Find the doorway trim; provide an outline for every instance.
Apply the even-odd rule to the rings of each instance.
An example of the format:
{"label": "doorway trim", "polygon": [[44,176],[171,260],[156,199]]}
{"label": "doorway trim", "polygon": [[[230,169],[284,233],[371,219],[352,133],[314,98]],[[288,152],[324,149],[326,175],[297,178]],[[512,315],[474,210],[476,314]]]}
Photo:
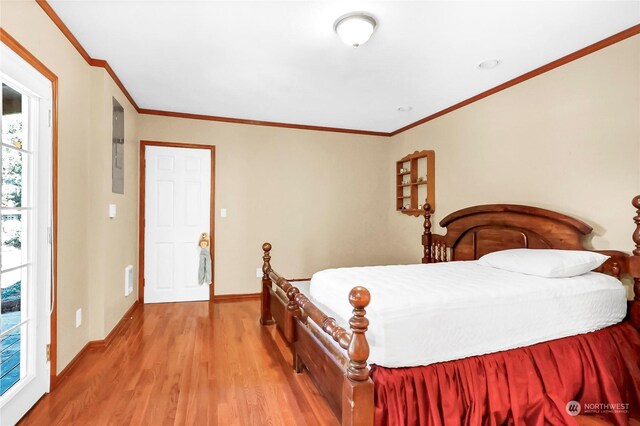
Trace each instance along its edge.
{"label": "doorway trim", "polygon": [[49,393],[57,386],[57,307],[58,303],[57,292],[57,275],[58,267],[57,263],[58,243],[58,77],[34,55],[0,26],[0,41],[8,47],[51,82],[52,94],[51,126],[52,134],[52,177],[51,195],[52,199],[52,255],[51,296],[52,304],[50,317],[50,333],[49,354],[50,370]]}
{"label": "doorway trim", "polygon": [[215,145],[203,145],[187,143],[166,142],[158,141],[140,140],[140,153],[139,157],[140,161],[139,165],[140,169],[139,194],[139,251],[138,274],[138,297],[139,303],[144,304],[144,275],[145,223],[145,196],[146,174],[146,147],[151,146],[210,150],[211,158],[211,182],[210,205],[210,244],[209,248],[212,261],[212,281],[209,291],[209,303],[213,303],[214,299],[215,273],[215,210]]}

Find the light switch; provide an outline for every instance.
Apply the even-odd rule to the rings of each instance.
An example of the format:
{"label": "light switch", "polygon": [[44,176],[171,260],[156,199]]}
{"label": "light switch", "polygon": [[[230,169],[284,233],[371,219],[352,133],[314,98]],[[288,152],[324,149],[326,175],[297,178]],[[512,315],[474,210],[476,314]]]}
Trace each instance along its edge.
{"label": "light switch", "polygon": [[227,209],[225,208],[221,208],[220,211],[220,216],[223,218],[227,217]]}
{"label": "light switch", "polygon": [[111,219],[116,217],[116,210],[117,212],[116,204],[109,204],[109,218],[111,218]]}

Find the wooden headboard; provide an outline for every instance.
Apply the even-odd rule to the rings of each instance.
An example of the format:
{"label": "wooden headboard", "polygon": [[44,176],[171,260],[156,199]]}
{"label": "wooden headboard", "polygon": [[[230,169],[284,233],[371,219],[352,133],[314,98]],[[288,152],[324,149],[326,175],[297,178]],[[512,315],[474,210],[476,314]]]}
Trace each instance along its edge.
{"label": "wooden headboard", "polygon": [[[504,204],[493,204],[470,207],[454,212],[443,219],[440,224],[446,231],[445,235],[431,234],[431,211],[429,205],[424,205],[424,231],[422,236],[423,254],[422,263],[433,263],[457,260],[475,260],[488,253],[501,250],[516,248],[548,248],[557,249],[590,250],[584,246],[584,237],[591,233],[592,228],[584,222],[560,213],[531,206]],[[631,276],[634,282],[634,298],[629,303],[628,320],[640,331],[640,195],[633,198],[632,203],[636,210],[635,227],[631,237],[635,245],[632,254],[612,250],[596,251],[611,257],[597,271],[618,277]]]}
{"label": "wooden headboard", "polygon": [[[440,226],[447,229],[445,235],[431,234],[431,211],[427,204],[424,208],[424,232],[422,238],[424,250],[422,263],[430,263],[457,260],[475,260],[488,253],[513,248],[588,250],[583,243],[584,237],[592,233],[592,228],[582,221],[560,213],[532,206],[505,204],[490,204],[466,208],[450,214],[440,221]],[[629,264],[629,255],[620,251],[597,251],[611,257],[599,270],[617,277],[630,273]]]}
{"label": "wooden headboard", "polygon": [[458,260],[473,260],[491,252],[512,248],[537,248],[582,249],[582,238],[591,232],[592,228],[583,222],[555,212],[534,207],[504,204],[494,204],[471,207],[450,214],[441,221],[440,225],[447,230],[444,240],[446,244],[452,251],[453,259]]}

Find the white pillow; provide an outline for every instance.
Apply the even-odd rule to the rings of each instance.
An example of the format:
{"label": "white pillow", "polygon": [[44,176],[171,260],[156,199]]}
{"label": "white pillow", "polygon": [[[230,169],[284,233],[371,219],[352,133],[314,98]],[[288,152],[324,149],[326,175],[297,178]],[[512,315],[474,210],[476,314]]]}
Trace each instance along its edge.
{"label": "white pillow", "polygon": [[609,257],[603,254],[587,251],[540,249],[511,249],[490,253],[483,256],[478,260],[479,264],[513,272],[550,278],[556,278],[571,277],[584,274],[601,266]]}

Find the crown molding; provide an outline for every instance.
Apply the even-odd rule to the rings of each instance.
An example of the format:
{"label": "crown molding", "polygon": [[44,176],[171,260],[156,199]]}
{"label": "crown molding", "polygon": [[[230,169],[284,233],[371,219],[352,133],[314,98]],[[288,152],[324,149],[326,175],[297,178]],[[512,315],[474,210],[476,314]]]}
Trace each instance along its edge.
{"label": "crown molding", "polygon": [[560,58],[540,67],[488,90],[442,110],[394,131],[390,133],[390,136],[394,136],[420,125],[433,120],[475,102],[540,75],[581,58],[595,52],[631,37],[640,33],[640,23],[627,29],[579,50]]}
{"label": "crown molding", "polygon": [[209,115],[157,110],[140,108],[106,60],[92,58],[46,0],[35,0],[86,61],[91,66],[104,68],[134,107],[139,114],[221,122],[317,131],[333,132],[384,137],[391,137],[428,122],[528,80],[607,47],[627,39],[640,33],[640,24],[636,25],[533,70],[488,90],[391,132],[383,132],[309,125],[244,119]]}
{"label": "crown molding", "polygon": [[139,112],[139,107],[124,85],[106,60],[96,59],[92,58],[55,11],[46,0],[35,0],[52,21],[60,30],[63,34],[76,49],[86,62],[91,66],[104,68],[121,90],[125,96],[136,110]]}
{"label": "crown molding", "polygon": [[138,113],[142,114],[151,115],[212,121],[263,126],[330,132],[376,136],[388,137],[391,133],[364,130],[341,128],[296,124],[225,117],[168,111],[155,110],[140,108],[110,65],[107,60],[92,58],[89,54],[51,6],[46,0],[34,0],[42,9],[90,66],[104,68]]}
{"label": "crown molding", "polygon": [[277,122],[241,119],[228,117],[195,114],[169,111],[146,109],[138,109],[140,114],[152,115],[179,118],[223,122],[274,127],[305,130],[343,133],[363,135],[388,137],[392,134],[385,132],[369,131],[365,130],[351,129],[298,124]]}

